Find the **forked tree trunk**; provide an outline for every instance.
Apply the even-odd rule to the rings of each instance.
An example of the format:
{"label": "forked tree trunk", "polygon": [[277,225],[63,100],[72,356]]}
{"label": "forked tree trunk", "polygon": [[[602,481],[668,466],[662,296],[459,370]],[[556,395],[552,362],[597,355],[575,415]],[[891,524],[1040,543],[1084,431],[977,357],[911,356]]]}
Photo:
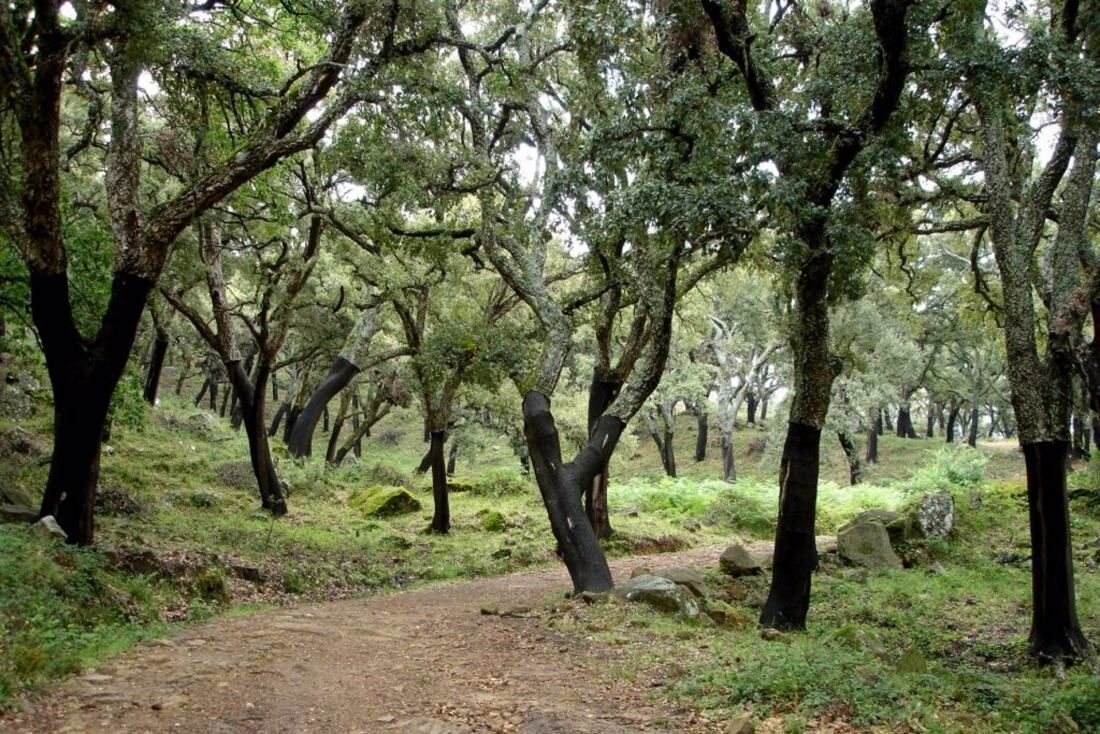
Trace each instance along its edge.
{"label": "forked tree trunk", "polygon": [[295,422],[287,443],[290,454],[297,457],[311,456],[312,452],[313,434],[327,407],[329,401],[348,385],[359,371],[355,365],[342,357],[338,357],[321,383],[313,392]]}
{"label": "forked tree trunk", "polygon": [[169,344],[168,335],[158,333],[154,341],[152,355],[147,370],[143,391],[144,400],[151,405],[155,405],[161,376]]}
{"label": "forked tree trunk", "polygon": [[[605,462],[600,471],[585,490],[584,494],[586,514],[598,538],[603,539],[611,537],[613,533],[608,505],[609,465]],[[597,427],[602,414],[618,395],[622,388],[624,382],[614,379],[602,379],[594,372],[589,389],[589,397],[587,409],[587,423],[590,436]]]}
{"label": "forked tree trunk", "polygon": [[1086,653],[1090,647],[1081,629],[1076,610],[1066,482],[1066,463],[1067,443],[1062,440],[1023,444],[1027,478],[1031,538],[1033,615],[1030,636],[1030,653],[1046,661],[1073,660]]}
{"label": "forked tree trunk", "polygon": [[524,427],[530,452],[530,459],[560,553],[569,573],[577,593],[584,591],[603,592],[610,590],[613,585],[611,574],[597,537],[586,515],[581,499],[585,490],[609,459],[626,424],[610,415],[601,417],[586,446],[573,461],[562,463],[559,437],[551,411],[549,398],[536,391],[528,391],[523,402]]}
{"label": "forked tree trunk", "polygon": [[854,443],[847,433],[838,430],[837,434],[839,442],[845,454],[849,468],[850,484],[855,485],[860,484],[862,480],[862,469],[859,457]]}
{"label": "forked tree trunk", "polygon": [[432,430],[430,434],[430,447],[429,451],[432,474],[433,499],[434,509],[431,527],[432,532],[442,534],[448,533],[450,526],[450,517],[446,465],[444,447],[447,436],[445,431]]}
{"label": "forked tree trunk", "polygon": [[53,515],[66,534],[69,543],[91,545],[95,534],[94,509],[100,462],[100,445],[111,399],[133,347],[138,324],[153,282],[118,272],[112,282],[111,295],[100,331],[91,350],[84,346],[71,319],[68,283],[66,274],[48,275],[31,272],[32,314],[42,342],[54,399],[54,442],[49,471],[39,516]]}
{"label": "forked tree trunk", "polygon": [[708,431],[709,427],[708,420],[708,415],[704,412],[697,413],[697,433],[695,451],[695,462],[703,462],[706,458],[706,452],[708,440]]}

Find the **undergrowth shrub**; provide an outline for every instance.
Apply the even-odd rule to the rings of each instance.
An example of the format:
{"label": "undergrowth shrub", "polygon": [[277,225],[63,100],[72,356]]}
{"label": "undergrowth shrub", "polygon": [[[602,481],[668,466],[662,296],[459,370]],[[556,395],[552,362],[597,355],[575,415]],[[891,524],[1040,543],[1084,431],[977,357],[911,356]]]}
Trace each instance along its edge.
{"label": "undergrowth shrub", "polygon": [[960,489],[971,489],[984,481],[988,460],[982,453],[969,447],[952,445],[941,448],[934,456],[931,464],[917,469],[900,485],[908,495],[916,495]]}

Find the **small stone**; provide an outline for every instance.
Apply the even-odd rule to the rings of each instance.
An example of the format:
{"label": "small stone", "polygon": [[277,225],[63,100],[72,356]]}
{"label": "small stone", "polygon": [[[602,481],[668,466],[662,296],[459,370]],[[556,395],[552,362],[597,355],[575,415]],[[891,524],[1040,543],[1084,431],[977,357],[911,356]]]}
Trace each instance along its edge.
{"label": "small stone", "polygon": [[731,719],[728,724],[726,730],[726,734],[754,734],[755,727],[750,716],[746,714],[742,714]]}
{"label": "small stone", "polygon": [[38,511],[35,507],[10,504],[0,504],[0,523],[27,523],[34,524],[38,519]]}
{"label": "small stone", "polygon": [[650,575],[643,575],[631,579],[612,590],[612,594],[628,601],[645,603],[663,611],[674,612],[683,618],[696,618],[700,611],[696,598],[682,587],[667,579]]}
{"label": "small stone", "polygon": [[67,535],[51,514],[43,517],[29,528],[31,533],[40,538],[48,540],[54,539],[67,540]]}
{"label": "small stone", "polygon": [[394,722],[397,718],[395,716],[387,714],[377,718],[376,720],[380,723],[386,724]]}
{"label": "small stone", "polygon": [[762,570],[761,562],[745,549],[743,545],[738,543],[730,545],[724,550],[719,559],[719,564],[722,571],[730,576],[737,577],[759,574]]}
{"label": "small stone", "polygon": [[595,604],[604,602],[608,600],[609,596],[607,593],[603,593],[587,591],[582,591],[579,597],[587,604]]}
{"label": "small stone", "polygon": [[760,637],[767,641],[775,641],[783,639],[785,636],[782,632],[776,629],[767,627],[760,629]]}
{"label": "small stone", "polygon": [[640,513],[639,508],[633,507],[625,510],[623,514],[627,517],[639,517]]}

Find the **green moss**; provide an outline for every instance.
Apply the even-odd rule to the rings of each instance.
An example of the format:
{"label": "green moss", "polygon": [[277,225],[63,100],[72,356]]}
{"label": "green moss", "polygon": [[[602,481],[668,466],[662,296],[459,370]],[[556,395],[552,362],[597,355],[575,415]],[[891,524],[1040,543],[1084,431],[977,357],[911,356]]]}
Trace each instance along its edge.
{"label": "green moss", "polygon": [[503,514],[498,511],[490,511],[482,521],[482,526],[484,530],[492,532],[499,532],[505,530],[506,524]]}
{"label": "green moss", "polygon": [[375,485],[368,488],[354,492],[348,499],[349,505],[359,511],[364,517],[386,517],[420,511],[421,503],[404,488],[389,486]]}

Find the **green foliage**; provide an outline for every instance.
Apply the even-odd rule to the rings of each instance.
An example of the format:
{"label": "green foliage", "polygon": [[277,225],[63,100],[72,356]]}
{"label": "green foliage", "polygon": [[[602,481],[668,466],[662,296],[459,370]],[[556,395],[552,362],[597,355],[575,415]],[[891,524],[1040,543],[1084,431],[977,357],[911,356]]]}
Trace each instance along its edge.
{"label": "green foliage", "polygon": [[940,449],[933,457],[931,464],[918,468],[901,485],[905,492],[911,495],[915,495],[972,488],[984,480],[989,460],[980,452],[965,446],[949,445]]}
{"label": "green foliage", "polygon": [[474,481],[469,483],[469,493],[474,496],[495,497],[517,496],[534,492],[534,483],[532,478],[521,473],[518,468],[513,470],[501,468],[487,470]]}
{"label": "green foliage", "polygon": [[131,359],[112,397],[108,414],[113,426],[117,426],[130,429],[140,429],[144,423],[146,417],[148,405],[143,398],[143,379],[139,372],[135,362]]}

